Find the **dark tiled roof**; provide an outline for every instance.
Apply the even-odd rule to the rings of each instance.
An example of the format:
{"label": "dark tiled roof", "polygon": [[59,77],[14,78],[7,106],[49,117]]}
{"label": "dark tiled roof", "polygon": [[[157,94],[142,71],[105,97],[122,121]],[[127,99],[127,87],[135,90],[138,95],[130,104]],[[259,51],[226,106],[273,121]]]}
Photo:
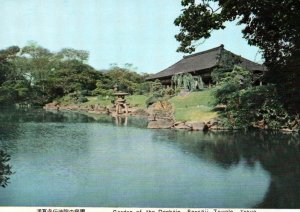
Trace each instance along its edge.
{"label": "dark tiled roof", "polygon": [[[181,73],[187,73],[197,71],[202,71],[210,69],[217,66],[218,65],[221,51],[225,51],[230,53],[233,54],[233,53],[227,50],[225,50],[223,45],[221,45],[221,46],[201,52],[186,56],[178,62],[167,68],[158,73],[148,77],[147,80],[149,80],[167,77],[173,76],[173,75]],[[264,66],[251,61],[241,57],[241,62],[240,66],[249,70],[254,71],[265,71],[266,69]]]}

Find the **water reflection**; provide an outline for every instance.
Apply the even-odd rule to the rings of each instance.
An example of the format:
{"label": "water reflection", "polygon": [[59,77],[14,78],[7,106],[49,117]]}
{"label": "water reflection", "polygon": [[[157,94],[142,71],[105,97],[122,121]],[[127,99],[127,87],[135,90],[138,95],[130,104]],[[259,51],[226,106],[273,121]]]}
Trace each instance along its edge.
{"label": "water reflection", "polygon": [[1,107],[0,110],[1,110],[0,117],[0,123],[17,123],[36,122],[40,123],[51,122],[79,122],[84,123],[95,122],[95,120],[91,117],[78,113],[64,112],[66,113],[54,111],[46,111],[40,108],[21,109],[17,109],[17,110],[9,108],[3,107]]}
{"label": "water reflection", "polygon": [[115,121],[115,125],[120,126],[127,126],[128,124],[128,117],[126,116],[127,117],[116,116],[115,118],[114,116]]}
{"label": "water reflection", "polygon": [[2,187],[6,187],[8,185],[10,177],[8,176],[12,175],[12,168],[8,162],[10,161],[10,155],[8,155],[5,151],[1,150],[0,151],[0,186]]}
{"label": "water reflection", "polygon": [[[32,109],[27,111],[17,110],[0,111],[0,147],[5,151],[0,151],[0,185],[5,187],[12,173],[10,163],[18,173],[11,178],[11,184],[8,188],[1,191],[0,205],[9,203],[18,205],[31,204],[57,204],[64,205],[67,201],[70,206],[77,204],[88,206],[116,206],[116,202],[121,206],[172,206],[199,207],[214,206],[218,202],[220,207],[245,206],[264,208],[300,208],[300,141],[298,135],[259,131],[241,132],[221,132],[211,133],[164,130],[154,130],[142,129],[147,124],[146,120],[129,117],[125,119],[91,114],[83,114],[71,112],[48,112],[38,109]],[[49,198],[48,189],[53,189],[53,198]],[[69,198],[69,188],[76,195]],[[121,196],[116,194],[121,191],[127,195]],[[25,193],[34,189],[40,192]],[[68,190],[64,191],[67,183]],[[129,189],[132,193],[126,193]]]}
{"label": "water reflection", "polygon": [[[109,123],[109,124],[113,123],[117,126],[131,126],[145,128],[147,125],[147,119],[142,118],[130,117],[123,117],[119,116],[115,117],[99,114],[94,114],[88,113],[69,111],[46,111],[40,108],[18,109],[13,109],[5,107],[0,107],[0,136],[5,137],[13,135],[21,122],[22,123],[32,122],[39,123],[58,123],[56,122],[63,123]],[[10,133],[13,131],[14,133]]]}
{"label": "water reflection", "polygon": [[237,165],[246,160],[247,167],[252,168],[258,161],[262,167],[270,173],[271,177],[271,182],[267,193],[262,202],[253,207],[264,208],[300,208],[300,139],[298,135],[292,134],[285,134],[277,132],[265,132],[261,131],[241,132],[232,132],[200,133],[180,131],[157,131],[154,136],[154,140],[158,140],[162,137],[166,138],[167,133],[167,142],[174,142],[184,151],[192,153],[200,158],[211,161],[226,169]]}

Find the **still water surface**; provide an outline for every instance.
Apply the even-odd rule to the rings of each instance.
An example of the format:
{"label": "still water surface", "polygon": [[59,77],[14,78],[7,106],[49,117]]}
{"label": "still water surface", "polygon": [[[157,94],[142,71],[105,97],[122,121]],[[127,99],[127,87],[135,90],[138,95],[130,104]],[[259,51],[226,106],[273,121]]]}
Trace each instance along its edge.
{"label": "still water surface", "polygon": [[277,133],[255,132],[243,132],[211,133],[145,129],[145,124],[144,120],[130,119],[126,127],[121,119],[118,123],[110,117],[102,117],[97,120],[84,115],[71,113],[54,113],[37,110],[24,111],[16,110],[6,110],[2,108],[0,114],[0,148],[12,157],[7,163],[12,166],[13,173],[9,177],[9,184],[4,188],[0,188],[0,206],[57,206],[106,207],[110,206],[131,207],[220,207],[225,208],[244,207],[291,208],[300,207],[300,160],[299,137]]}

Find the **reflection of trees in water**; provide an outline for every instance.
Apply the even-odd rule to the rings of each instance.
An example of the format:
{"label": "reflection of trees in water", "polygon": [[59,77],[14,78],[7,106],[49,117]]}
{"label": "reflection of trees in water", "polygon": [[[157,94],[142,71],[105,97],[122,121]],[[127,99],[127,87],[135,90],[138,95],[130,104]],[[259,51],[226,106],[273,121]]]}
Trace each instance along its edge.
{"label": "reflection of trees in water", "polygon": [[[127,117],[129,118],[121,117],[114,117],[106,115],[99,114],[81,113],[73,111],[69,112],[63,111],[47,111],[40,108],[28,108],[30,109],[23,108],[17,109],[2,107],[0,114],[0,132],[7,132],[5,137],[8,137],[16,133],[18,126],[18,124],[22,123],[33,122],[39,123],[48,122],[75,123],[107,123],[111,124],[114,123],[118,126],[133,126],[141,128],[145,128],[148,122],[147,118],[143,118]],[[15,125],[12,127],[6,127],[9,125]],[[14,132],[13,133],[9,132],[9,130]],[[0,141],[1,139],[1,133],[0,135]]]}
{"label": "reflection of trees in water", "polygon": [[2,150],[0,150],[0,186],[5,187],[8,185],[9,181],[9,176],[12,174],[11,167],[8,163],[10,159],[10,156]]}
{"label": "reflection of trees in water", "polygon": [[280,135],[278,138],[274,137],[275,144],[269,146],[268,151],[261,154],[260,160],[264,168],[270,172],[272,177],[271,183],[267,194],[262,202],[257,207],[270,208],[300,208],[300,144],[299,146],[300,141],[299,137],[285,135],[285,136]]}
{"label": "reflection of trees in water", "polygon": [[[226,169],[240,163],[243,159],[249,167],[253,167],[256,162],[260,162],[263,168],[269,172],[271,176],[271,183],[268,191],[263,201],[255,207],[270,208],[300,208],[300,137],[297,135],[274,132],[257,131],[243,132],[226,132],[206,133],[164,131],[155,133],[158,140],[166,140],[170,142],[175,142],[185,151],[192,153],[200,158],[211,161]],[[165,133],[167,138],[163,135]]]}
{"label": "reflection of trees in water", "polygon": [[12,123],[1,123],[0,121],[0,141],[5,140],[11,140],[17,138],[19,133],[19,129],[18,124]]}
{"label": "reflection of trees in water", "polygon": [[[74,123],[96,123],[94,122],[103,123],[110,123],[108,124],[115,123],[119,126],[123,126],[128,124],[128,126],[145,127],[147,126],[147,119],[130,117],[126,121],[126,117],[118,117],[118,121],[117,119],[111,116],[105,115],[100,115],[85,113],[78,113],[74,111],[69,112],[59,111],[46,111],[40,108],[18,109],[13,109],[3,107],[5,108],[1,108],[0,118],[0,132],[5,130],[1,129],[6,127],[8,123],[11,125],[15,125],[17,126],[9,129],[16,129],[19,123],[34,122],[40,123],[47,122],[51,122]],[[11,135],[13,133],[7,133],[7,135]]]}
{"label": "reflection of trees in water", "polygon": [[1,108],[0,119],[0,124],[1,122],[10,123],[15,123],[36,122],[85,122],[94,122],[96,121],[92,118],[78,113],[67,113],[51,111],[46,111],[40,108],[20,109]]}

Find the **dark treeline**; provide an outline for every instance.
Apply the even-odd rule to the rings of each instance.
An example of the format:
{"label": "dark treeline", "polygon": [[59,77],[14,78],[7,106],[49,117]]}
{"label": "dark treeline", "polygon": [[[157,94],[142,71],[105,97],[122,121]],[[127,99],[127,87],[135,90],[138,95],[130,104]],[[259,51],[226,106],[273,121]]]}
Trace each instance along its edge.
{"label": "dark treeline", "polygon": [[257,165],[261,165],[263,169],[267,170],[270,175],[270,182],[268,190],[261,202],[251,207],[264,208],[300,208],[300,186],[299,182],[300,172],[300,165],[298,162],[300,158],[300,153],[299,136],[292,134],[285,134],[276,132],[258,131],[250,131],[246,132],[242,131],[210,133],[201,134],[184,131],[157,131],[153,136],[161,142],[175,142],[183,152],[188,152],[201,159],[212,162],[217,166],[224,169],[229,169],[244,164],[247,168],[255,170]]}
{"label": "dark treeline", "polygon": [[145,80],[148,74],[139,74],[131,70],[132,65],[128,64],[123,68],[116,66],[112,66],[109,70],[101,71],[96,70],[91,66],[87,64],[89,54],[87,51],[65,48],[57,52],[52,52],[47,49],[40,46],[35,43],[30,43],[22,48],[15,46],[10,47],[0,51],[0,105],[8,105],[18,103],[26,103],[34,105],[43,105],[67,94],[71,94],[79,96],[96,95],[110,95],[116,85],[119,90],[130,93],[141,93],[147,91],[149,87]]}

